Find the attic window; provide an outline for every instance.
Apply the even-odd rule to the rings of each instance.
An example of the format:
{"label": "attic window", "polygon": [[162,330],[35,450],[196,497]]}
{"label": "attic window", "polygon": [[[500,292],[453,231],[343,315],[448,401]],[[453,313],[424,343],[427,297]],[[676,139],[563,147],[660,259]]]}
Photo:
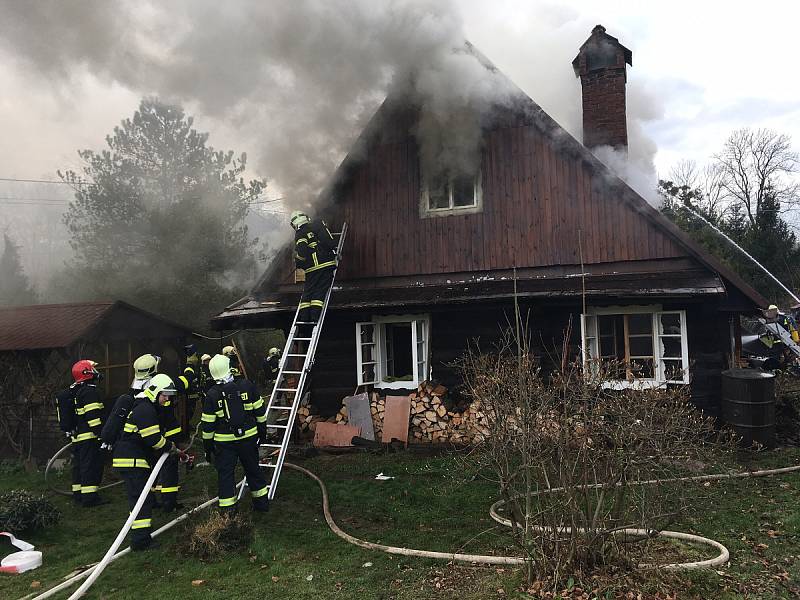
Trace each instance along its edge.
{"label": "attic window", "polygon": [[481,207],[481,188],[480,175],[476,176],[465,175],[453,176],[443,175],[433,179],[429,184],[423,184],[421,203],[421,210],[422,216],[441,216],[451,214],[478,212]]}

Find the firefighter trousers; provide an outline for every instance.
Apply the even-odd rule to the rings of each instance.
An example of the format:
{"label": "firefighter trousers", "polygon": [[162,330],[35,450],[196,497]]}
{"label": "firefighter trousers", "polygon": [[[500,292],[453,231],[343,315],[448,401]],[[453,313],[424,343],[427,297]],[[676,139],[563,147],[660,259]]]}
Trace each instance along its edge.
{"label": "firefighter trousers", "polygon": [[317,270],[305,273],[305,281],[303,293],[299,307],[300,309],[299,320],[307,322],[318,322],[327,292],[330,287],[333,280],[335,267],[331,266]]}
{"label": "firefighter trousers", "polygon": [[72,443],[72,451],[73,464],[72,469],[72,490],[74,499],[87,506],[95,505],[99,500],[98,489],[102,478],[104,462],[100,447],[99,440],[95,438]]}
{"label": "firefighter trousers", "polygon": [[174,510],[177,506],[177,495],[180,489],[179,480],[179,460],[177,455],[170,455],[166,460],[161,469],[154,491],[160,495],[160,500],[161,506],[164,510],[169,511]]}
{"label": "firefighter trousers", "polygon": [[[133,550],[140,550],[146,548],[151,542],[153,494],[149,492],[140,511],[133,523],[131,529],[131,546]],[[118,469],[119,474],[125,483],[129,509],[132,511],[147,482],[152,469],[138,467]]]}
{"label": "firefighter trousers", "polygon": [[215,442],[214,446],[215,458],[215,464],[218,475],[218,485],[219,507],[223,509],[231,509],[236,507],[237,497],[235,475],[235,468],[238,460],[242,465],[253,502],[253,509],[263,511],[268,509],[268,492],[267,481],[259,465],[258,447],[256,435],[243,440],[227,442]]}

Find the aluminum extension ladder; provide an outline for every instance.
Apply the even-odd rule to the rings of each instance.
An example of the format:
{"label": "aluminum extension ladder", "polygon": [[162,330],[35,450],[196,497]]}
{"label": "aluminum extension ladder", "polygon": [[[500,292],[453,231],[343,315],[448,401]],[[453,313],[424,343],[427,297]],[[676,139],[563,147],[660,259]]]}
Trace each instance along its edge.
{"label": "aluminum extension ladder", "polygon": [[[260,466],[267,469],[269,474],[268,499],[273,500],[288,448],[289,442],[308,376],[312,368],[319,338],[333,288],[347,231],[347,224],[344,223],[341,232],[333,235],[338,237],[336,264],[330,286],[327,291],[317,324],[299,321],[300,307],[296,310],[279,365],[279,369],[266,411],[268,433],[277,432],[281,443],[261,443],[260,446],[271,452],[266,459],[259,462]],[[313,325],[310,337],[298,334],[298,327],[306,331]],[[294,370],[301,359],[303,363],[301,370]],[[239,494],[240,499],[246,486],[242,485]]]}
{"label": "aluminum extension ladder", "polygon": [[760,319],[768,331],[778,336],[781,340],[795,355],[800,357],[800,347],[792,338],[790,332],[785,329],[777,322],[767,322],[763,319]]}

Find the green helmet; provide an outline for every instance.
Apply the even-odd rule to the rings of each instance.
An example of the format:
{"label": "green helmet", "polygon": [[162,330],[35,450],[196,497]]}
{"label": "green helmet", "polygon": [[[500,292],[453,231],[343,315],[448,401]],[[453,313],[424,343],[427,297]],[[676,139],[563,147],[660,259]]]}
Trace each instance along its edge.
{"label": "green helmet", "polygon": [[147,380],[154,376],[157,372],[160,358],[151,354],[144,354],[136,359],[133,365],[135,379],[140,380]]}
{"label": "green helmet", "polygon": [[230,358],[227,356],[218,354],[211,358],[209,365],[209,370],[212,377],[215,381],[220,381],[226,379],[230,374]]}
{"label": "green helmet", "polygon": [[167,374],[156,374],[148,383],[143,392],[145,396],[153,402],[156,402],[159,394],[164,394],[168,396],[174,396],[177,392],[172,380]]}
{"label": "green helmet", "polygon": [[294,211],[291,215],[290,222],[292,226],[295,230],[299,229],[301,226],[310,222],[310,218],[306,214],[301,211]]}

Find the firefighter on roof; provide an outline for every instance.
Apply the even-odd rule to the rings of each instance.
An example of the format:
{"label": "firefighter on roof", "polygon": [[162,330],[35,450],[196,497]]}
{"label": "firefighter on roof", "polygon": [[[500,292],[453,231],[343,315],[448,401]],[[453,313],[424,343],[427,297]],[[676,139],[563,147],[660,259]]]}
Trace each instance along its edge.
{"label": "firefighter on roof", "polygon": [[216,383],[206,395],[202,416],[202,435],[207,460],[215,464],[218,475],[219,507],[224,510],[234,510],[237,502],[235,471],[237,460],[242,464],[253,501],[253,510],[268,511],[268,484],[259,466],[258,441],[266,437],[266,406],[255,385],[243,377],[234,378],[228,356],[216,355],[210,361],[210,372]]}
{"label": "firefighter on roof", "polygon": [[102,427],[101,417],[104,406],[96,386],[100,376],[96,368],[96,363],[90,360],[80,360],[73,365],[71,371],[74,382],[68,389],[57,394],[57,406],[59,425],[72,441],[73,466],[72,471],[72,483],[73,501],[87,507],[96,506],[105,502],[97,495],[103,472],[103,457],[100,451],[100,442],[99,437]]}
{"label": "firefighter on roof", "polygon": [[[132,408],[124,424],[124,428],[114,450],[113,466],[117,469],[125,483],[130,508],[132,510],[143,490],[151,470],[161,452],[180,453],[173,443],[165,438],[159,420],[157,405],[165,406],[176,396],[176,389],[171,379],[165,374],[157,374],[145,384],[143,391],[137,394]],[[149,493],[131,529],[131,548],[135,551],[144,550],[151,546],[151,516],[153,504],[153,495]]]}
{"label": "firefighter on roof", "polygon": [[296,211],[291,214],[291,224],[295,231],[295,251],[294,255],[296,267],[305,270],[305,281],[303,294],[299,305],[300,311],[299,320],[303,322],[316,323],[319,319],[324,302],[325,296],[332,283],[336,264],[336,243],[326,224],[322,220],[312,221],[304,212]]}

